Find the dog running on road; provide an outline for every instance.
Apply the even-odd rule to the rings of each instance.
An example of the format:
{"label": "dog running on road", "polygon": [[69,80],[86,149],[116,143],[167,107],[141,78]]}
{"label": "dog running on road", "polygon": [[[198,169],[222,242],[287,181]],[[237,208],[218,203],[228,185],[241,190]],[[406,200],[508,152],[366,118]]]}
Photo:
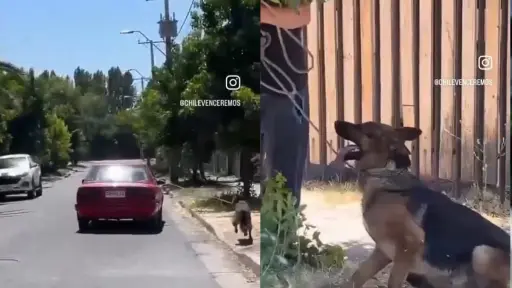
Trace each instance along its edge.
{"label": "dog running on road", "polygon": [[442,193],[430,189],[407,170],[411,164],[405,141],[412,141],[420,136],[421,130],[410,127],[394,128],[388,125],[374,122],[355,124],[343,121],[335,121],[335,130],[339,136],[356,144],[357,148],[347,152],[344,156],[344,160],[355,160],[358,173],[358,184],[363,192],[362,205],[364,226],[377,245],[367,260],[362,262],[346,286],[352,288],[359,288],[389,263],[393,263],[387,288],[401,288],[405,280],[414,287],[449,288],[507,288],[510,280],[510,235],[474,211],[452,200]]}
{"label": "dog running on road", "polygon": [[249,205],[247,201],[243,200],[237,196],[234,201],[235,206],[235,210],[234,214],[232,218],[232,224],[234,228],[235,233],[238,233],[238,227],[240,227],[240,230],[243,232],[244,236],[248,236],[250,241],[254,240],[252,239],[252,229],[251,210]]}

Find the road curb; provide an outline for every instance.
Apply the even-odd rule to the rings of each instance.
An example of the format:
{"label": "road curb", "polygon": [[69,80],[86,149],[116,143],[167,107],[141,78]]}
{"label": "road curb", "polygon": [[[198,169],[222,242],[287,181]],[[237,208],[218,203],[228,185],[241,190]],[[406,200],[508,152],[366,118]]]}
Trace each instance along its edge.
{"label": "road curb", "polygon": [[238,261],[250,269],[256,276],[260,277],[260,264],[257,263],[252,259],[248,256],[232,248],[229,244],[225,242],[220,238],[216,232],[214,227],[207,222],[201,215],[186,205],[183,201],[179,200],[178,204],[184,209],[194,218],[198,220],[203,227],[204,227],[219,240],[222,244],[236,255],[238,259]]}

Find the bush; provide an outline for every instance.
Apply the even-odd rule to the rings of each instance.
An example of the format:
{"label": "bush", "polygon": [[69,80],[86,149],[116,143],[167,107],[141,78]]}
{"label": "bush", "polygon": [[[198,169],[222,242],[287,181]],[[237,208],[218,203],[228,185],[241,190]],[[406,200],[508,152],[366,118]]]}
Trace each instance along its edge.
{"label": "bush", "polygon": [[45,140],[45,152],[43,158],[43,166],[54,169],[67,166],[70,159],[71,135],[65,122],[54,114],[48,114],[46,117],[48,127],[44,130]]}
{"label": "bush", "polygon": [[[304,223],[306,219],[303,212],[306,208],[305,204],[298,207],[296,200],[285,186],[286,179],[279,173],[275,178],[267,182],[261,210],[261,260],[262,264],[261,282],[263,287],[279,287],[279,282],[289,287],[291,275],[301,271],[313,271],[318,270],[327,271],[333,268],[342,268],[345,258],[345,253],[340,246],[323,244],[319,238],[321,232],[315,231],[311,240],[305,234],[316,227]],[[299,235],[298,231],[303,227],[305,235]],[[293,276],[295,280],[301,277]],[[309,287],[306,283],[304,287]]]}

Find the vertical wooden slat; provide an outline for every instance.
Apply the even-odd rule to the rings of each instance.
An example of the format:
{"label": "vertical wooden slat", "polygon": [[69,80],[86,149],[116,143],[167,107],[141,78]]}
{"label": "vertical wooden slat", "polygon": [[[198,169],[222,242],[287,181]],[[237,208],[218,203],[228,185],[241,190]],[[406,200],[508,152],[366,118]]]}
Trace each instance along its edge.
{"label": "vertical wooden slat", "polygon": [[[507,86],[510,85],[510,78],[507,78],[507,72],[502,72],[499,76],[499,127],[498,131],[499,135],[498,139],[500,144],[498,152],[500,156],[498,160],[498,184],[501,203],[504,203],[505,199],[506,171],[506,166],[510,166],[510,162],[505,162],[505,155],[503,155],[506,150],[505,145],[510,146],[510,142],[506,142],[507,131],[506,123],[509,122],[509,116],[507,112],[507,102],[510,102],[510,96],[507,92]],[[511,55],[508,53],[507,48],[510,39],[508,39],[509,32],[508,27],[510,20],[508,0],[501,0],[500,34],[499,53],[499,71],[507,71],[508,66],[507,63],[510,59]]]}
{"label": "vertical wooden slat", "polygon": [[[335,0],[335,16],[336,24],[335,28],[336,38],[336,62],[335,60],[336,66],[335,70],[336,78],[336,92],[337,106],[336,104],[337,118],[339,120],[344,120],[344,109],[345,105],[344,100],[344,81],[343,58],[343,26],[342,7],[341,0]],[[338,136],[337,141],[338,152],[344,147],[344,141]]]}
{"label": "vertical wooden slat", "polygon": [[419,81],[420,105],[420,128],[422,132],[419,143],[420,155],[420,167],[419,174],[425,176],[430,175],[431,171],[432,145],[431,141],[432,135],[432,115],[433,79],[433,26],[433,9],[431,1],[419,1],[419,8],[420,12],[419,19],[421,29],[419,39],[419,77],[422,81]]}
{"label": "vertical wooden slat", "polygon": [[317,1],[317,22],[318,60],[317,64],[318,74],[318,86],[319,108],[319,123],[320,137],[319,141],[320,151],[320,165],[327,165],[327,145],[326,104],[326,94],[325,71],[325,58],[324,43],[325,39],[324,34],[324,11],[323,7],[324,3],[323,1]]}
{"label": "vertical wooden slat", "polygon": [[[452,138],[452,146],[454,147],[455,153],[453,163],[452,181],[456,197],[460,197],[461,160],[461,123],[462,103],[461,86],[454,86],[454,108],[452,118],[452,123],[454,130],[455,137]],[[453,16],[455,20],[454,34],[454,79],[462,79],[462,69],[461,65],[462,59],[462,16],[459,11],[462,11],[462,0],[455,0],[455,7]]]}
{"label": "vertical wooden slat", "polygon": [[[484,103],[485,91],[484,86],[481,85],[476,87],[475,100],[474,110],[475,109],[474,125],[473,129],[475,137],[474,151],[475,155],[474,175],[473,175],[475,183],[481,188],[483,184],[483,161],[482,144],[484,136],[483,122],[484,120]],[[477,0],[477,59],[474,60],[478,63],[478,57],[485,54],[485,33],[486,35],[485,26],[485,6],[486,0]],[[484,79],[485,75],[485,71],[478,69],[478,65],[476,63],[476,71],[477,79]]]}
{"label": "vertical wooden slat", "polygon": [[360,16],[361,61],[361,86],[362,112],[362,121],[364,122],[373,120],[373,110],[375,107],[373,104],[374,84],[373,79],[374,68],[373,61],[374,58],[373,53],[373,34],[372,30],[373,26],[373,2],[376,0],[365,0],[363,1],[357,1],[361,3],[359,8]]}
{"label": "vertical wooden slat", "polygon": [[[309,66],[314,65],[314,68],[308,73],[309,95],[310,120],[318,127],[320,122],[319,115],[319,110],[318,79],[319,81],[318,72],[319,74],[318,65],[318,52],[317,29],[317,13],[314,13],[315,9],[315,5],[312,5],[311,22],[307,27],[307,49],[311,52],[313,59],[308,58]],[[320,164],[320,152],[318,143],[320,136],[318,132],[314,129],[310,129],[309,137],[310,141],[309,158],[311,163],[316,164]],[[314,63],[310,63],[312,59]]]}
{"label": "vertical wooden slat", "polygon": [[[466,85],[461,87],[462,99],[462,112],[461,127],[462,133],[461,137],[462,147],[462,155],[464,155],[464,160],[461,164],[461,179],[464,181],[473,181],[473,168],[475,160],[473,155],[475,138],[473,127],[473,123],[475,115],[474,111],[476,86],[472,85]],[[462,40],[462,59],[465,59],[462,63],[462,79],[476,79],[476,34],[477,28],[476,15],[477,0],[464,0],[462,10],[463,23]]]}
{"label": "vertical wooden slat", "polygon": [[380,54],[385,56],[380,58],[380,79],[376,80],[380,82],[381,94],[381,122],[390,125],[393,123],[392,114],[392,96],[393,92],[392,79],[392,74],[393,60],[390,56],[392,53],[392,28],[390,24],[392,20],[393,14],[391,13],[392,8],[391,1],[386,0],[384,1],[380,1],[379,6],[379,11],[380,21],[379,30],[382,41],[380,41]]}
{"label": "vertical wooden slat", "polygon": [[[440,109],[441,90],[441,86],[433,86],[432,109],[431,125],[432,133],[432,158],[431,156],[432,166],[431,177],[439,177],[440,157],[440,146],[441,128],[440,121],[441,107]],[[441,54],[441,44],[442,34],[441,23],[442,19],[441,15],[442,7],[442,0],[432,0],[433,10],[433,32],[434,36],[433,47],[433,53],[434,57],[433,62],[433,78],[437,79],[441,77],[441,63],[442,59]]]}
{"label": "vertical wooden slat", "polygon": [[401,126],[402,115],[402,111],[400,93],[400,35],[400,0],[391,0],[391,6],[392,4],[391,13],[391,20],[392,34],[390,40],[392,42],[391,46],[392,70],[392,122],[394,127],[398,127]]}
{"label": "vertical wooden slat", "polygon": [[[420,103],[419,84],[420,80],[419,73],[419,51],[420,19],[419,0],[414,0],[413,3],[412,13],[413,17],[413,64],[414,62],[413,71],[413,102],[414,124],[415,129],[420,127]],[[419,138],[412,142],[412,153],[411,157],[412,161],[412,170],[419,176],[420,155],[419,157],[419,142],[420,142]]]}
{"label": "vertical wooden slat", "polygon": [[344,88],[344,110],[345,120],[351,122],[355,122],[354,107],[355,102],[354,99],[354,76],[355,72],[354,45],[354,7],[352,1],[341,1],[342,8],[343,34],[343,54]]}
{"label": "vertical wooden slat", "polygon": [[381,59],[380,48],[380,28],[379,28],[381,24],[380,19],[380,0],[374,0],[372,8],[372,15],[374,19],[372,24],[373,40],[373,61],[374,65],[372,82],[374,86],[373,93],[373,121],[381,122],[381,105],[380,70],[380,63]]}
{"label": "vertical wooden slat", "polygon": [[[415,83],[414,74],[414,67],[415,65],[413,49],[413,17],[414,17],[412,0],[399,1],[400,41],[400,93],[403,115],[403,126],[414,127],[414,81]],[[412,143],[408,140],[406,144],[410,151],[413,151]]]}
{"label": "vertical wooden slat", "polygon": [[[335,16],[335,1],[328,1],[323,4],[324,16],[324,62],[325,70],[324,77],[325,75],[326,121],[326,138],[328,143],[336,149],[337,147],[337,142],[339,138],[334,129],[334,123],[337,119],[338,112],[336,108],[337,106],[337,96],[336,86],[337,81],[336,76],[336,63],[333,58],[336,54],[336,38],[335,29],[336,25]],[[326,147],[327,159],[327,164],[335,160],[337,155],[329,146]]]}
{"label": "vertical wooden slat", "polygon": [[[511,131],[511,99],[507,98],[507,109],[506,140],[506,159],[505,163],[506,171],[506,183],[505,183],[508,187],[510,194],[511,176]],[[511,82],[512,84],[511,75],[511,61],[510,57],[507,62],[506,75],[508,76],[505,78],[510,80],[506,85],[506,97],[510,97],[511,93]],[[512,59],[511,48],[511,40],[510,38],[506,40],[507,46],[507,55],[510,55]],[[512,27],[511,26],[512,18],[511,20],[509,14],[508,31],[508,36],[511,37],[510,35]],[[506,10],[509,11],[511,9],[510,7]]]}
{"label": "vertical wooden slat", "polygon": [[362,88],[361,77],[362,77],[361,60],[361,35],[360,33],[361,27],[360,10],[361,0],[353,0],[354,26],[353,36],[354,46],[354,62],[355,66],[354,81],[354,107],[353,105],[354,113],[354,123],[362,123],[362,96],[361,92]]}
{"label": "vertical wooden slat", "polygon": [[[453,158],[454,149],[452,139],[454,133],[454,129],[452,120],[454,109],[454,90],[453,86],[442,86],[440,99],[441,107],[440,151],[440,162],[439,177],[446,179],[452,178]],[[441,79],[454,79],[454,52],[455,44],[454,15],[455,1],[442,1],[441,22]]]}
{"label": "vertical wooden slat", "polygon": [[499,47],[500,1],[486,1],[485,30],[486,28],[485,47],[486,56],[480,56],[480,63],[484,57],[492,57],[493,67],[485,72],[485,78],[492,81],[492,85],[485,85],[484,110],[484,133],[486,166],[485,174],[487,179],[483,180],[488,184],[497,185],[497,173],[498,169],[497,160],[498,151],[497,148],[499,144],[498,133],[498,107],[499,103],[498,99],[499,79]]}

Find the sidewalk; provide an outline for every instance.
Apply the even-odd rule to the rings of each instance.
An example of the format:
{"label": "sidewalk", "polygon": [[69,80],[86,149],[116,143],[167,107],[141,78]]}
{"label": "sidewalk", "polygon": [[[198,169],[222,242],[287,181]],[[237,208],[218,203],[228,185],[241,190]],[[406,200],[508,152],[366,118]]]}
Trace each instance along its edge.
{"label": "sidewalk", "polygon": [[214,235],[228,248],[235,253],[239,262],[243,264],[259,277],[260,273],[260,216],[259,212],[253,212],[252,216],[253,232],[252,230],[253,241],[253,245],[240,245],[245,244],[243,240],[246,239],[241,232],[235,234],[234,229],[231,223],[231,216],[233,212],[216,212],[203,209],[190,209],[189,204],[192,199],[191,197],[179,197],[178,202],[180,206],[187,210],[191,216],[197,219],[208,231]]}

